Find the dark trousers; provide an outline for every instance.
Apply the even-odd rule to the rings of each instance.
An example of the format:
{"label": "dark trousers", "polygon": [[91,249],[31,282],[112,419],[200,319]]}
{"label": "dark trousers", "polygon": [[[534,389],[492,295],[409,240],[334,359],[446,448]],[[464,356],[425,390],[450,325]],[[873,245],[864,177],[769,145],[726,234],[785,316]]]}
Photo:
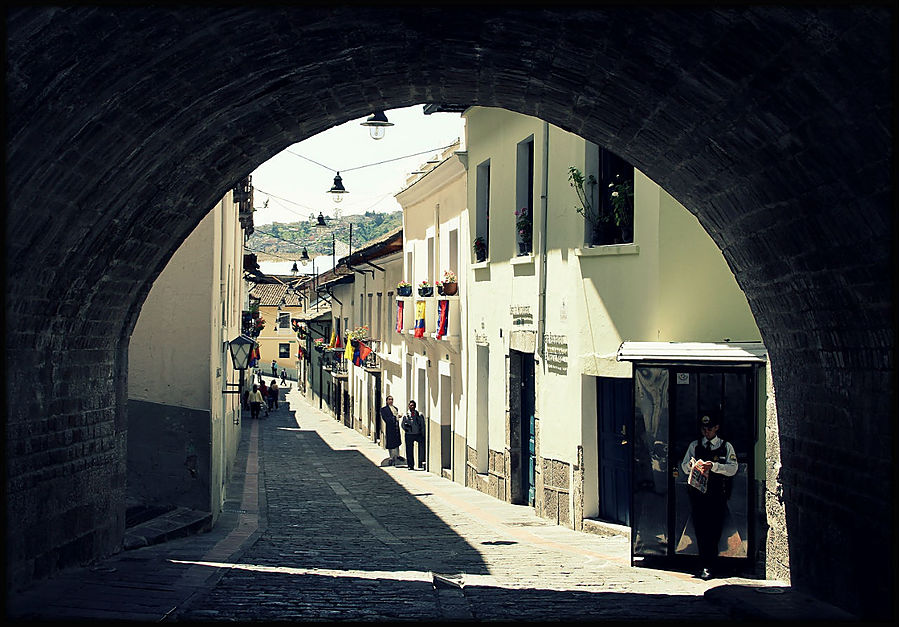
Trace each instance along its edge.
{"label": "dark trousers", "polygon": [[689,489],[692,512],[693,523],[696,535],[701,567],[706,568],[711,568],[718,554],[718,548],[724,520],[727,510],[727,499],[723,493],[710,493],[703,494],[693,489]]}
{"label": "dark trousers", "polygon": [[424,438],[423,434],[413,434],[405,433],[405,445],[407,465],[408,467],[412,468],[414,463],[413,451],[414,443],[418,443],[418,466],[424,466]]}
{"label": "dark trousers", "polygon": [[261,403],[257,402],[251,402],[251,419],[258,419],[261,405]]}

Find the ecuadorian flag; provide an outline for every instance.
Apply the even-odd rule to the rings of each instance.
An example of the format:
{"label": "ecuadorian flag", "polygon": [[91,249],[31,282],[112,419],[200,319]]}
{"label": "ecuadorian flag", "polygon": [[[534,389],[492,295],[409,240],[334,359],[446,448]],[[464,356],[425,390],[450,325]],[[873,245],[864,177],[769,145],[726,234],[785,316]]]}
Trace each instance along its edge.
{"label": "ecuadorian flag", "polygon": [[373,351],[360,341],[359,341],[354,352],[352,360],[355,366],[362,366],[366,357]]}
{"label": "ecuadorian flag", "polygon": [[448,312],[449,300],[439,300],[438,303],[436,339],[437,337],[438,339],[447,334],[448,324]]}
{"label": "ecuadorian flag", "polygon": [[421,300],[416,302],[415,320],[414,331],[414,337],[421,338],[424,336],[425,327],[425,323],[426,301]]}

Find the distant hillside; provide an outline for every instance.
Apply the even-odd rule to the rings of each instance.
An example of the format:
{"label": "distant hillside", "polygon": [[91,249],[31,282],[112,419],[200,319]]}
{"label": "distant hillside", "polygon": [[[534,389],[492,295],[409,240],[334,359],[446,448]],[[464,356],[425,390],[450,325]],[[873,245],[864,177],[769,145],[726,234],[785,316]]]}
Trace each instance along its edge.
{"label": "distant hillside", "polygon": [[[331,254],[332,230],[340,242],[346,245],[349,233],[348,225],[352,222],[352,248],[355,250],[402,225],[402,212],[382,213],[369,211],[359,215],[349,215],[341,218],[341,225],[335,229],[318,227],[310,221],[256,225],[253,233],[248,239],[246,245],[249,250],[296,259],[305,246],[310,256]],[[338,254],[342,247],[338,244]]]}

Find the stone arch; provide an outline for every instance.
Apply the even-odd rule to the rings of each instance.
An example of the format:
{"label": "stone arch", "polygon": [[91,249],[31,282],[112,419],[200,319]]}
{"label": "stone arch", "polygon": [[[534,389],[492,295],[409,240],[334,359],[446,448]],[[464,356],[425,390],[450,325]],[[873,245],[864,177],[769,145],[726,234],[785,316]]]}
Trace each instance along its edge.
{"label": "stone arch", "polygon": [[[12,587],[117,549],[123,533],[124,435],[128,337],[150,286],[169,258],[225,189],[291,143],[372,111],[432,102],[498,106],[541,118],[624,155],[693,212],[721,249],[749,301],[771,356],[780,425],[780,484],[788,518],[793,584],[857,612],[882,614],[890,601],[892,509],[888,493],[891,451],[882,435],[891,432],[892,348],[890,118],[891,12],[885,9],[627,9],[532,11],[343,8],[335,9],[125,9],[44,7],[7,13],[7,393],[7,508],[8,577]],[[850,576],[865,569],[863,583]]]}

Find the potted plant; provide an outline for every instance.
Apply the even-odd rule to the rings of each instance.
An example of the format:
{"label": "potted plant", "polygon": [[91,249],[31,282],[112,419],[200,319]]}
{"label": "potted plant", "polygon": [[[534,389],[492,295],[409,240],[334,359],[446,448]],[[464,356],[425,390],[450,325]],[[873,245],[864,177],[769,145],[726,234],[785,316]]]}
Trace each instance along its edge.
{"label": "potted plant", "polygon": [[486,242],[483,236],[477,236],[474,241],[473,246],[477,262],[481,262],[486,261],[487,255],[487,249]]}
{"label": "potted plant", "polygon": [[442,285],[442,294],[449,296],[455,295],[458,290],[457,276],[452,270],[445,270]]}
{"label": "potted plant", "polygon": [[533,229],[531,212],[526,206],[514,212],[516,217],[516,226],[518,234],[519,255],[525,255],[531,252],[532,239]]}
{"label": "potted plant", "polygon": [[412,293],[412,286],[410,282],[404,281],[400,281],[397,285],[397,296],[410,296]]}
{"label": "potted plant", "polygon": [[616,174],[612,183],[608,186],[611,203],[613,210],[615,225],[619,228],[622,242],[629,243],[633,241],[633,228],[632,224],[633,214],[633,190],[632,183],[629,179],[622,180],[621,175]]}
{"label": "potted plant", "polygon": [[366,324],[361,326],[357,326],[353,331],[348,332],[348,337],[350,340],[359,341],[368,339],[369,335],[369,328]]}
{"label": "potted plant", "polygon": [[424,297],[428,297],[433,295],[433,287],[429,280],[425,279],[419,284],[418,288],[418,292],[420,296]]}
{"label": "potted plant", "polygon": [[324,338],[315,338],[313,341],[313,348],[320,353],[324,351],[325,345]]}
{"label": "potted plant", "polygon": [[585,177],[578,168],[570,166],[568,178],[570,185],[575,190],[578,200],[578,204],[575,208],[576,212],[582,215],[591,227],[592,243],[599,244],[609,244],[614,243],[616,230],[613,217],[601,209],[597,210],[593,207],[590,197],[591,193],[586,190],[585,186],[596,185],[596,178],[592,175]]}

